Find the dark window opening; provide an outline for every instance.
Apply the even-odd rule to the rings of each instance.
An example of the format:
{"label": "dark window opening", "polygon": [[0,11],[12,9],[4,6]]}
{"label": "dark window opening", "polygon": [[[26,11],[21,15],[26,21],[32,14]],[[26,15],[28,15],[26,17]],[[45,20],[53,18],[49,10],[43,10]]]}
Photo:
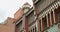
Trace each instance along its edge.
{"label": "dark window opening", "polygon": [[39,20],[40,28],[40,32],[41,30],[41,20]]}
{"label": "dark window opening", "polygon": [[33,21],[34,23],[35,18],[34,11],[32,11],[28,16],[27,14],[28,24],[29,26]]}
{"label": "dark window opening", "polygon": [[60,21],[60,9],[58,8],[59,9],[55,9],[54,13],[55,11],[55,18],[56,22]]}
{"label": "dark window opening", "polygon": [[34,32],[34,28],[33,27],[33,32]]}
{"label": "dark window opening", "polygon": [[42,21],[44,22],[42,22],[43,26],[43,30],[47,28],[47,21],[46,16],[45,16]]}
{"label": "dark window opening", "polygon": [[48,13],[48,22],[50,28],[50,15]]}
{"label": "dark window opening", "polygon": [[52,17],[51,21],[52,19],[52,24],[54,24],[53,12],[51,12],[51,19]]}

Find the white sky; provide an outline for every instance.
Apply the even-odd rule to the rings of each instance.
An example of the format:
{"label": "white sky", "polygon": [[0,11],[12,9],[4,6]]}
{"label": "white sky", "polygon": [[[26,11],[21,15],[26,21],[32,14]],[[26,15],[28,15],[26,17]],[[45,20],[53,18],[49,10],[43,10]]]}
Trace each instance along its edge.
{"label": "white sky", "polygon": [[14,13],[26,2],[30,2],[28,3],[31,4],[33,7],[32,2],[32,0],[0,0],[0,23],[3,22],[4,22],[4,19],[5,21],[7,17],[13,17]]}

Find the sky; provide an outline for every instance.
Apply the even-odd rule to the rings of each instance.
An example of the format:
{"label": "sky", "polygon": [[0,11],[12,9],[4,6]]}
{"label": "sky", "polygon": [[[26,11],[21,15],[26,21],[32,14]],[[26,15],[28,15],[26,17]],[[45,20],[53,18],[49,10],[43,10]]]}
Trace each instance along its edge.
{"label": "sky", "polygon": [[8,17],[12,17],[13,18],[14,17],[14,13],[21,7],[22,7],[23,4],[27,2],[32,6],[33,6],[33,4],[32,0],[0,0],[0,23],[4,22],[7,18]]}

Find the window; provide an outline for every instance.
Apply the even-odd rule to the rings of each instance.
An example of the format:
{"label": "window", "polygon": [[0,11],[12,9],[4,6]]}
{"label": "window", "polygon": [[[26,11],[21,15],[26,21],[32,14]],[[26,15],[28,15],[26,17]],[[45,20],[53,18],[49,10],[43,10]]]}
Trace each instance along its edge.
{"label": "window", "polygon": [[28,20],[28,25],[32,23],[33,22],[35,18],[34,13],[34,11],[33,11],[27,16]]}
{"label": "window", "polygon": [[47,28],[47,21],[46,16],[45,16],[42,21],[44,22],[42,22],[43,26],[43,30]]}
{"label": "window", "polygon": [[22,21],[18,23],[17,26],[18,32],[21,31],[22,27]]}
{"label": "window", "polygon": [[51,21],[52,19],[52,24],[54,24],[53,12],[51,12],[51,19],[52,17]]}
{"label": "window", "polygon": [[55,14],[55,18],[56,22],[60,21],[60,8],[54,10]]}
{"label": "window", "polygon": [[48,13],[48,21],[50,27],[50,15]]}
{"label": "window", "polygon": [[41,20],[39,20],[40,26],[40,32],[41,30]]}

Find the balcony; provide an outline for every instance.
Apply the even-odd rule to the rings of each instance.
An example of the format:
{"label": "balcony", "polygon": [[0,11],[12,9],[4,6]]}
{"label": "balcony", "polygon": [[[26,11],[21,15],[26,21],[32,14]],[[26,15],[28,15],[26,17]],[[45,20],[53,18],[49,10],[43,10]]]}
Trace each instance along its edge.
{"label": "balcony", "polygon": [[52,25],[53,26],[48,27],[44,30],[41,32],[59,32],[60,28],[60,21],[56,21],[58,22]]}

